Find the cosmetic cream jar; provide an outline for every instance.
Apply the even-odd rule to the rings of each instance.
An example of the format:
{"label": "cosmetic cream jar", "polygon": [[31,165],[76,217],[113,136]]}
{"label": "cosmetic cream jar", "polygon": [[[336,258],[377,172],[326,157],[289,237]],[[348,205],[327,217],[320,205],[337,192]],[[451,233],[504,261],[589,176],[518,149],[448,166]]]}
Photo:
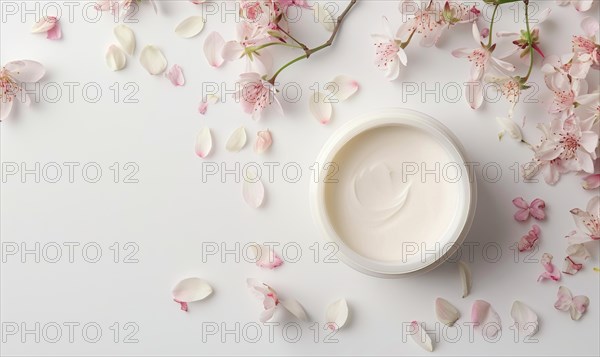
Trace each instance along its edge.
{"label": "cosmetic cream jar", "polygon": [[401,109],[388,109],[357,118],[337,130],[325,144],[317,159],[319,178],[311,183],[310,192],[311,210],[317,225],[326,239],[337,245],[339,258],[354,269],[378,277],[404,277],[431,270],[444,262],[459,248],[468,233],[476,208],[476,182],[469,172],[463,147],[452,133],[437,120],[416,111]]}

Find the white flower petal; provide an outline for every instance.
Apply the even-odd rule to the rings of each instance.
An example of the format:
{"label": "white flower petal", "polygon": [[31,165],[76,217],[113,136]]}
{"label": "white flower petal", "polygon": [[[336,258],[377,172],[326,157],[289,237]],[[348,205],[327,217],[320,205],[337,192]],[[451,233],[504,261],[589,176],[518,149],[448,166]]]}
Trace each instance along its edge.
{"label": "white flower petal", "polygon": [[116,38],[123,49],[127,54],[131,55],[134,53],[136,46],[136,41],[134,33],[128,26],[121,24],[115,27],[113,31]]}
{"label": "white flower petal", "polygon": [[315,13],[315,19],[322,24],[325,29],[331,33],[334,29],[335,25],[335,21],[330,11],[324,6],[320,3],[315,3],[313,6],[313,10]]}
{"label": "white flower petal", "polygon": [[462,297],[464,298],[469,295],[471,289],[472,283],[471,272],[469,266],[464,262],[459,260],[458,264],[459,268],[459,272],[461,279],[463,289],[463,293]]}
{"label": "white flower petal", "polygon": [[251,181],[244,179],[242,186],[242,194],[245,201],[250,207],[255,208],[259,208],[262,204],[264,200],[265,191],[262,183],[259,178]]}
{"label": "white flower petal", "polygon": [[535,334],[538,330],[538,318],[537,314],[526,305],[520,301],[516,300],[513,304],[511,310],[511,316],[516,325],[517,330],[518,329],[520,337],[529,337]]}
{"label": "white flower petal", "polygon": [[272,136],[271,132],[267,129],[268,130],[260,131],[257,133],[257,137],[254,149],[256,153],[261,154],[265,152],[271,147],[272,143]]}
{"label": "white flower petal", "polygon": [[221,35],[216,32],[212,32],[205,40],[203,48],[205,56],[209,64],[214,67],[219,67],[223,64],[224,60],[222,56],[222,53],[225,42]]}
{"label": "white flower petal", "polygon": [[308,318],[306,313],[304,309],[300,303],[297,300],[293,299],[288,299],[284,300],[280,300],[280,304],[293,315],[301,321],[308,321]]}
{"label": "white flower petal", "polygon": [[422,323],[415,321],[411,321],[411,336],[413,339],[420,347],[429,352],[433,352],[433,346],[432,341],[430,337],[422,326]]}
{"label": "white flower petal", "polygon": [[329,90],[334,97],[341,102],[345,101],[347,99],[358,91],[359,87],[358,82],[351,78],[345,75],[340,75],[335,77],[332,81],[325,86],[325,89]]}
{"label": "white flower petal", "polygon": [[105,57],[106,63],[109,69],[113,71],[118,71],[124,68],[126,64],[126,57],[124,52],[120,48],[115,45],[110,45],[106,53]]}
{"label": "white flower petal", "polygon": [[167,61],[160,49],[152,45],[146,45],[142,50],[140,56],[140,62],[145,69],[152,75],[157,75],[163,73],[167,67]]}
{"label": "white flower petal", "polygon": [[499,316],[489,303],[483,300],[475,300],[472,306],[471,320],[475,325],[477,329],[481,330],[484,337],[489,340],[494,339],[501,330],[501,321]]}
{"label": "white flower petal", "polygon": [[442,298],[437,298],[435,302],[435,309],[438,320],[448,326],[453,326],[456,321],[460,318],[460,314],[458,310],[451,303],[446,300]]}
{"label": "white flower petal", "polygon": [[332,106],[327,96],[320,92],[316,92],[309,98],[309,108],[314,117],[322,124],[326,124],[330,121],[332,114]]}
{"label": "white flower petal", "polygon": [[177,25],[175,29],[175,33],[179,36],[183,38],[189,38],[193,37],[197,35],[202,31],[204,27],[205,21],[202,16],[190,16]]}
{"label": "white flower petal", "polygon": [[58,21],[56,17],[51,16],[42,16],[34,25],[31,29],[31,33],[41,33],[46,32],[55,27]]}
{"label": "white flower petal", "polygon": [[209,128],[206,127],[201,130],[197,136],[195,147],[195,151],[198,156],[202,158],[207,157],[210,153],[212,149],[212,136]]}
{"label": "white flower petal", "polygon": [[213,291],[211,286],[205,281],[199,278],[188,278],[179,282],[173,289],[172,294],[174,301],[181,304],[181,309],[187,312],[187,303],[202,300],[211,295]]}
{"label": "white flower petal", "polygon": [[226,150],[232,152],[237,152],[241,150],[245,146],[247,139],[245,128],[242,126],[235,130],[231,135],[228,140],[226,144]]}
{"label": "white flower petal", "polygon": [[326,311],[326,321],[327,327],[331,330],[337,330],[344,326],[347,321],[349,313],[349,309],[346,300],[342,298],[329,305]]}
{"label": "white flower petal", "polygon": [[518,141],[522,141],[522,132],[520,128],[512,119],[508,118],[500,117],[496,117],[497,122],[499,123],[503,130],[503,131],[508,133],[510,137]]}
{"label": "white flower petal", "polygon": [[33,83],[38,81],[44,76],[45,72],[44,66],[40,63],[36,61],[28,60],[18,60],[6,63],[4,68],[9,71],[10,76],[14,79],[20,82],[24,82]]}

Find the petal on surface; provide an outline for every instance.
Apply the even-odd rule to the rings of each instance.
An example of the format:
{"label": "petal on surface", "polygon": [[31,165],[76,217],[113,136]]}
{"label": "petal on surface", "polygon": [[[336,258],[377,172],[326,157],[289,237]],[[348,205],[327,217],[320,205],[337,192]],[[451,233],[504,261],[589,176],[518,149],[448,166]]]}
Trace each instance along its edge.
{"label": "petal on surface", "polygon": [[140,56],[140,62],[145,69],[152,75],[157,75],[162,73],[166,70],[167,66],[167,61],[160,49],[152,45],[146,45],[142,50]]}
{"label": "petal on surface", "polygon": [[326,321],[327,327],[331,330],[337,330],[344,326],[348,319],[349,311],[348,305],[346,300],[342,298],[342,299],[336,301],[329,305],[326,311]]}
{"label": "petal on surface", "polygon": [[241,126],[234,131],[230,136],[226,144],[226,150],[232,152],[237,152],[241,150],[245,145],[247,140],[247,136],[245,128]]}
{"label": "petal on surface", "polygon": [[520,332],[519,336],[524,336],[529,337],[535,334],[538,330],[539,325],[538,318],[537,314],[530,308],[522,302],[517,300],[513,304],[511,310],[511,316],[516,325],[517,328]]}
{"label": "petal on surface", "polygon": [[210,130],[207,126],[201,130],[197,136],[195,147],[195,151],[198,156],[202,158],[206,158],[210,153],[212,149],[212,135]]}
{"label": "petal on surface", "polygon": [[315,118],[322,124],[326,125],[330,121],[332,114],[333,109],[328,97],[320,92],[316,92],[309,98],[309,107],[310,111]]}
{"label": "petal on surface", "polygon": [[136,40],[135,35],[131,28],[125,25],[122,24],[115,26],[113,32],[123,50],[129,55],[133,55],[136,47]]}
{"label": "petal on surface", "polygon": [[118,71],[124,68],[126,64],[126,57],[124,52],[120,48],[115,45],[110,45],[106,53],[105,57],[106,63],[109,69],[113,71]]}
{"label": "petal on surface", "polygon": [[435,307],[436,315],[439,321],[444,324],[448,326],[453,326],[456,321],[460,318],[460,314],[458,310],[451,303],[446,300],[442,298],[437,298],[435,302]]}
{"label": "petal on surface", "polygon": [[191,38],[197,35],[202,31],[204,27],[205,21],[202,16],[190,16],[179,23],[175,29],[175,33],[179,36],[183,38]]}
{"label": "petal on surface", "polygon": [[209,64],[214,67],[220,67],[224,63],[224,59],[222,56],[223,49],[225,44],[225,42],[221,35],[217,32],[213,32],[208,35],[204,43],[203,49],[206,58]]}

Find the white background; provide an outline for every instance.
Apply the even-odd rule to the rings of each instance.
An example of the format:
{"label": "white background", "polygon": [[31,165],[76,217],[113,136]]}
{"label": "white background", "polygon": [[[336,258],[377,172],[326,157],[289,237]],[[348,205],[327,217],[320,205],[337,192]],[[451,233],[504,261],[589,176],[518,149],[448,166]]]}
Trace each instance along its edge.
{"label": "white background", "polygon": [[[245,65],[239,61],[215,70],[207,64],[201,49],[205,38],[214,29],[230,40],[235,36],[232,14],[226,23],[217,15],[208,15],[205,30],[194,39],[178,39],[173,30],[182,19],[203,9],[185,1],[164,1],[157,16],[149,6],[142,6],[137,23],[129,24],[135,32],[138,46],[135,56],[146,43],[160,46],[171,64],[181,64],[188,83],[176,89],[165,78],[149,76],[134,57],[129,57],[126,70],[110,73],[103,60],[105,49],[116,41],[111,31],[116,22],[106,14],[98,22],[84,21],[80,6],[75,8],[72,22],[63,6],[63,40],[53,42],[29,33],[34,17],[5,16],[0,27],[0,62],[30,58],[44,63],[48,71],[41,84],[56,83],[64,92],[55,104],[43,99],[28,108],[21,105],[1,127],[1,161],[28,164],[56,162],[98,163],[104,172],[98,184],[87,183],[77,168],[74,183],[69,182],[65,165],[59,183],[35,182],[31,174],[23,184],[18,176],[8,177],[1,190],[1,240],[6,243],[46,246],[49,259],[55,254],[50,243],[78,242],[72,264],[65,245],[59,262],[10,255],[1,266],[1,310],[3,329],[7,323],[48,326],[39,343],[21,331],[2,342],[3,355],[416,355],[426,353],[410,340],[403,342],[402,324],[417,319],[435,328],[434,299],[442,296],[457,306],[462,314],[462,336],[450,328],[434,348],[439,355],[599,355],[599,274],[591,269],[598,265],[599,245],[590,245],[594,257],[577,276],[563,276],[561,283],[592,300],[587,314],[578,322],[553,307],[559,283],[535,281],[543,269],[537,261],[545,251],[554,255],[556,264],[561,266],[567,244],[563,237],[575,227],[568,210],[585,207],[592,193],[580,189],[581,177],[567,175],[554,187],[539,183],[514,182],[514,162],[525,163],[532,154],[526,147],[508,139],[498,142],[495,117],[507,113],[507,103],[502,100],[473,112],[462,98],[455,103],[434,90],[424,99],[420,94],[403,97],[403,80],[430,89],[464,83],[470,67],[467,61],[451,57],[451,49],[475,46],[468,25],[459,26],[444,35],[437,48],[425,49],[414,43],[408,48],[409,65],[398,81],[388,83],[374,66],[370,34],[381,32],[380,19],[385,14],[396,28],[402,21],[396,1],[360,1],[349,16],[334,47],[297,64],[281,74],[281,82],[298,82],[304,94],[298,103],[284,103],[285,117],[271,115],[256,123],[230,98],[209,108],[206,117],[197,113],[204,82],[224,83],[230,88]],[[384,280],[366,276],[340,263],[324,263],[323,239],[312,221],[308,205],[310,167],[323,143],[336,129],[357,115],[387,107],[403,107],[422,111],[442,121],[461,139],[472,162],[499,164],[503,175],[494,184],[477,170],[479,199],[475,220],[467,241],[474,245],[472,262],[473,286],[471,295],[462,300],[457,264],[448,263],[428,274],[408,279]],[[266,182],[267,204],[259,210],[249,209],[242,200],[241,187],[230,175],[224,184],[216,176],[202,183],[202,160],[194,154],[195,136],[204,125],[212,129],[215,147],[208,161],[228,164],[254,162],[298,163],[303,171],[299,183],[289,183],[277,169],[273,183]],[[265,326],[258,343],[251,343],[261,307],[244,285],[247,277],[255,277],[273,286],[281,296],[298,298],[318,326],[318,343],[309,324],[301,324],[302,339],[292,344],[293,328],[284,336],[282,325],[295,320],[281,311],[276,314],[272,342]],[[217,254],[202,262],[203,242],[223,243],[229,249],[255,241],[297,243],[303,251],[300,260],[269,272],[228,254],[223,262]],[[335,107],[331,124],[322,127],[309,113],[307,102],[312,84],[322,85],[337,74],[349,74],[362,85],[358,95]],[[539,196],[546,201],[548,220],[541,223],[542,237],[530,263],[510,248],[532,225],[514,222],[512,199],[518,195],[529,201]],[[543,2],[554,9],[552,19],[542,25],[543,47],[547,54],[568,52],[583,16],[570,7],[558,8],[552,0]],[[474,299],[487,299],[503,318],[503,334],[497,343],[484,342],[480,333],[469,339],[466,325]],[[205,301],[191,304],[186,314],[171,299],[170,290],[180,279],[196,275],[209,281],[216,293]],[[516,298],[531,306],[540,316],[540,330],[534,343],[515,342],[509,310]],[[258,130],[271,129],[275,141],[271,152],[258,157],[248,144],[241,153],[229,153],[223,148],[229,133],[244,124],[252,140]],[[534,123],[548,120],[542,101],[548,95],[536,65],[533,80],[541,85],[532,99],[541,103],[519,104],[515,116],[517,121],[527,114],[525,137],[534,143],[540,138]],[[337,343],[324,343],[324,311],[328,304],[344,296],[351,306],[351,322],[335,336]],[[112,163],[137,163],[139,183],[113,183]],[[311,44],[318,44],[329,35],[307,17],[294,30]],[[86,103],[81,94],[83,84],[95,81],[104,91],[98,103]],[[201,337],[207,322],[231,330],[240,323],[239,343],[233,334]],[[81,247],[91,241],[103,249],[99,263],[85,262]],[[86,322],[100,325],[103,334],[97,343],[86,342],[81,333]],[[514,11],[507,5],[497,29],[518,30]],[[127,81],[139,85],[138,104],[123,103]],[[126,241],[136,245],[138,263],[123,263]],[[65,82],[81,82],[71,104]],[[45,341],[54,337],[53,323],[62,325],[62,337],[56,344]],[[136,343],[123,343],[126,334],[134,331],[127,322],[137,325]],[[121,88],[120,99],[115,105],[110,86],[117,82]],[[71,344],[65,322],[78,322]],[[121,244],[117,264],[110,246]],[[296,55],[281,50],[280,63]],[[120,324],[117,344],[111,325]],[[314,244],[319,244],[319,263],[315,263]],[[597,3],[587,16],[598,12]],[[502,256],[495,262],[498,246]]]}

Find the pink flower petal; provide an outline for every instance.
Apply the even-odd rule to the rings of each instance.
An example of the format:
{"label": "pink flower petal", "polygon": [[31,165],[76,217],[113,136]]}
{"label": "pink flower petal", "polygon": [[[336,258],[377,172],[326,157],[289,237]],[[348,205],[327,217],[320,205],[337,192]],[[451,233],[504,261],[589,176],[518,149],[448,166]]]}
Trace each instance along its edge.
{"label": "pink flower petal", "polygon": [[542,257],[541,262],[545,270],[538,278],[538,282],[548,279],[555,281],[560,280],[561,274],[555,267],[552,263],[553,256],[545,252]]}
{"label": "pink flower petal", "polygon": [[545,218],[545,202],[538,198],[533,201],[532,202],[529,209],[531,216],[532,216],[536,219],[540,220],[544,220]]}
{"label": "pink flower petal", "polygon": [[521,222],[526,221],[529,217],[530,213],[528,208],[526,209],[522,209],[517,211],[514,215],[514,219]]}
{"label": "pink flower petal", "polygon": [[182,70],[180,66],[176,64],[174,64],[171,68],[166,74],[167,77],[171,82],[174,86],[183,86],[185,83],[185,79]]}
{"label": "pink flower petal", "polygon": [[195,147],[195,151],[198,156],[202,158],[206,158],[212,150],[212,136],[209,128],[205,127],[200,132],[197,137]]}
{"label": "pink flower petal", "polygon": [[192,278],[188,278],[181,281],[174,287],[172,292],[173,300],[181,305],[181,310],[188,311],[188,303],[203,300],[212,294],[213,291],[211,286],[205,281],[199,278],[194,277]]}
{"label": "pink flower petal", "polygon": [[488,339],[494,339],[501,330],[501,321],[499,316],[489,303],[483,300],[475,300],[472,306],[471,320],[475,325],[476,328],[481,330],[483,335]]}
{"label": "pink flower petal", "polygon": [[256,254],[256,265],[262,268],[270,269],[274,269],[282,265],[283,261],[280,256],[276,253],[271,245],[267,246],[268,245],[253,244],[252,246]]}
{"label": "pink flower petal", "polygon": [[205,56],[209,64],[214,67],[219,67],[223,64],[224,60],[221,54],[224,46],[225,42],[221,35],[217,32],[213,32],[208,35],[204,43],[203,47]]}
{"label": "pink flower petal", "polygon": [[45,72],[44,66],[40,63],[35,61],[29,60],[19,60],[17,61],[12,61],[7,63],[4,68],[10,72],[10,76],[14,79],[20,82],[24,82],[33,83],[38,81],[44,76]]}
{"label": "pink flower petal", "polygon": [[60,25],[58,21],[59,20],[56,20],[55,25],[47,31],[47,39],[52,40],[57,40],[62,38],[62,33]]}
{"label": "pink flower petal", "polygon": [[589,190],[596,189],[600,187],[600,174],[592,174],[587,176],[586,176],[583,181],[582,186],[584,189]]}
{"label": "pink flower petal", "polygon": [[206,97],[200,104],[198,110],[200,114],[205,115],[209,104],[214,104],[218,102],[220,98],[216,95],[210,94],[206,96]]}
{"label": "pink flower petal", "polygon": [[518,243],[518,248],[520,252],[526,251],[532,249],[535,244],[539,238],[540,233],[540,229],[538,225],[533,225],[531,230],[529,231],[527,235],[524,235]]}
{"label": "pink flower petal", "polygon": [[173,299],[175,302],[180,304],[180,309],[183,311],[187,312],[188,310],[188,303],[186,302],[180,301],[176,299]]}
{"label": "pink flower petal", "polygon": [[262,304],[264,309],[260,315],[260,321],[264,323],[271,319],[275,312],[276,308],[280,303],[277,293],[270,286],[259,281],[255,279],[249,278],[247,280],[247,284],[252,293],[260,299],[262,300]]}
{"label": "pink flower petal", "polygon": [[316,92],[309,98],[309,107],[310,111],[313,115],[321,124],[325,125],[330,121],[332,114],[333,109],[328,97],[320,92]]}
{"label": "pink flower petal", "polygon": [[271,147],[272,143],[272,137],[271,132],[267,129],[268,130],[260,131],[257,133],[257,137],[254,149],[256,153],[261,154],[268,150]]}
{"label": "pink flower petal", "polygon": [[557,300],[554,305],[557,310],[565,311],[569,311],[571,316],[572,320],[579,320],[586,311],[589,304],[589,298],[585,296],[580,295],[580,296],[573,297],[571,292],[567,287],[561,286],[558,291],[557,296]]}

